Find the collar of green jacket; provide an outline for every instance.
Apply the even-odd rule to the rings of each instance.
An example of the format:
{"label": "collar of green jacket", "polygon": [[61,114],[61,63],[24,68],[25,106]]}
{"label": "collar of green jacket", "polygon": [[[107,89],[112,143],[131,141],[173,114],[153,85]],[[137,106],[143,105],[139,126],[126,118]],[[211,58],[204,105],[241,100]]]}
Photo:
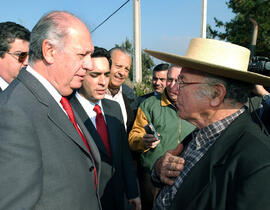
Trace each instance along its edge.
{"label": "collar of green jacket", "polygon": [[166,89],[166,87],[162,93],[161,98],[161,106],[167,106],[171,105],[175,107],[174,105],[169,99],[167,95]]}
{"label": "collar of green jacket", "polygon": [[162,93],[161,98],[161,106],[167,106],[171,104],[172,104],[167,97],[166,91],[166,87]]}

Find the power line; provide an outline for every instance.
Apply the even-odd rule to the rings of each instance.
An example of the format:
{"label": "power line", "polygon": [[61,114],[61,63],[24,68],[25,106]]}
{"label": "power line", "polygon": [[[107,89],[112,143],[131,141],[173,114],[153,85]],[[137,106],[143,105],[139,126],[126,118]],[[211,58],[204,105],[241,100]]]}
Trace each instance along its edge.
{"label": "power line", "polygon": [[101,23],[95,28],[90,32],[92,33],[102,25],[111,17],[117,12],[131,0],[128,0],[123,4],[109,16]]}

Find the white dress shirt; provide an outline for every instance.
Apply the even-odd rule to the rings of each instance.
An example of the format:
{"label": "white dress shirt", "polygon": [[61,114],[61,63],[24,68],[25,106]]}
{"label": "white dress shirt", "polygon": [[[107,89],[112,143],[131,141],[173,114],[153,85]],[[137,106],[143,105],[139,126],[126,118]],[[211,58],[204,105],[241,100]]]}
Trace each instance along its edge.
{"label": "white dress shirt", "polygon": [[0,87],[2,90],[3,91],[7,88],[9,84],[1,77],[0,78]]}
{"label": "white dress shirt", "polygon": [[98,104],[100,106],[102,113],[104,117],[105,123],[106,121],[106,120],[103,109],[102,105],[101,100],[97,100],[99,101],[96,103],[94,103],[89,100],[85,98],[77,92],[76,91],[75,95],[78,100],[87,114],[90,119],[95,127],[96,129],[96,124],[95,119],[96,121],[96,115],[97,115],[95,111],[93,110],[96,104]]}

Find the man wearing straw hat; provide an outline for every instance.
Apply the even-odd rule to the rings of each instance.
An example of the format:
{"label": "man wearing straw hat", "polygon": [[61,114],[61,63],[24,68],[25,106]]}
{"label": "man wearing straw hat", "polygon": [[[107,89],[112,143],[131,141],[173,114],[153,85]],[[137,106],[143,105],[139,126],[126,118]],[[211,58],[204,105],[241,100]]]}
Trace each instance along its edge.
{"label": "man wearing straw hat", "polygon": [[237,45],[216,40],[196,38],[191,40],[186,56],[173,55],[166,53],[146,50],[150,55],[167,62],[182,66],[183,68],[178,78],[178,83],[173,87],[179,89],[177,101],[177,106],[179,110],[179,117],[192,123],[197,127],[174,151],[169,151],[163,156],[157,160],[152,171],[152,181],[163,188],[157,198],[153,209],[161,209],[202,210],[235,209],[239,210],[258,209],[262,210],[270,208],[270,137],[266,136],[258,125],[252,121],[249,111],[245,104],[254,85],[252,84],[270,85],[270,77],[247,71],[250,53],[248,49]]}

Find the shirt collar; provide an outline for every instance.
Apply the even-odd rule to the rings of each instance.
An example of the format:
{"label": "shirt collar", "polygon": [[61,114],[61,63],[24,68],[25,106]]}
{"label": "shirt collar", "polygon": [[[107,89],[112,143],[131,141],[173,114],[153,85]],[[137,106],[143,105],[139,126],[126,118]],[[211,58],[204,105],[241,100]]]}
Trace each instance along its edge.
{"label": "shirt collar", "polygon": [[26,70],[36,78],[48,91],[59,104],[60,102],[60,101],[62,97],[62,96],[52,84],[46,79],[36,71],[29,65],[26,68]]}
{"label": "shirt collar", "polygon": [[118,93],[114,96],[112,96],[112,95],[108,88],[106,89],[105,94],[110,95],[112,97],[114,97],[118,95],[122,94],[122,85],[121,85]]}
{"label": "shirt collar", "polygon": [[196,149],[199,149],[203,147],[207,144],[212,141],[215,141],[228,126],[238,117],[246,110],[246,107],[242,107],[241,109],[229,116],[219,121],[213,123],[199,130],[200,129],[195,129],[195,130],[192,134],[195,139],[196,143]]}
{"label": "shirt collar", "polygon": [[161,95],[161,106],[166,106],[173,105],[168,98],[166,94],[166,88],[165,88]]}
{"label": "shirt collar", "polygon": [[103,110],[103,109],[102,105],[101,100],[99,100],[95,103],[94,103],[91,101],[87,99],[78,93],[78,92],[77,90],[75,94],[77,98],[81,103],[82,104],[86,105],[86,107],[91,107],[92,110],[97,103],[100,107],[103,113],[104,113]]}
{"label": "shirt collar", "polygon": [[9,84],[1,77],[0,78],[0,86],[2,90],[2,91],[6,89],[7,88]]}

